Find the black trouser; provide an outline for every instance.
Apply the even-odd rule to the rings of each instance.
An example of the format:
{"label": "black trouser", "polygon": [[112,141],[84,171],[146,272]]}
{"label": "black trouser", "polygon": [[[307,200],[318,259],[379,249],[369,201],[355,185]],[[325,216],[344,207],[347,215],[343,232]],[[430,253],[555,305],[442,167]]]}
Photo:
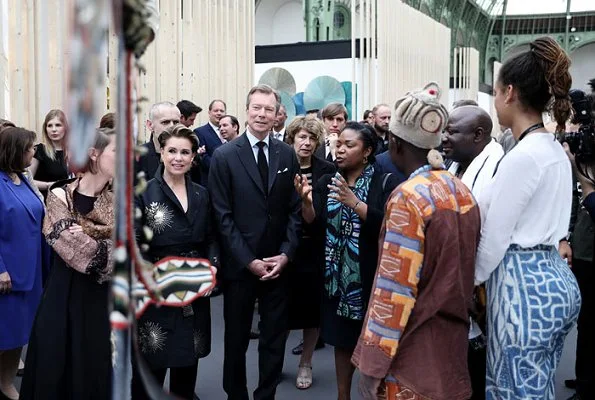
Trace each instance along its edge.
{"label": "black trouser", "polygon": [[[186,367],[181,367],[169,368],[170,372],[170,379],[169,392],[177,396],[182,399],[189,400],[193,399],[197,376],[198,362],[196,364]],[[153,400],[148,395],[135,368],[132,381],[132,400]],[[152,370],[151,371],[158,385],[162,387],[164,383],[167,371],[167,367],[162,369]]]}
{"label": "black trouser", "polygon": [[594,322],[595,316],[592,311],[595,311],[593,302],[594,298],[595,282],[595,263],[587,261],[574,259],[572,267],[580,289],[582,300],[577,327],[576,363],[575,368],[577,383],[577,393],[584,399],[590,399],[595,398],[595,392],[593,387],[595,376],[595,348],[594,344],[595,340]]}
{"label": "black trouser", "polygon": [[468,365],[472,388],[472,395],[471,400],[481,400],[485,399],[486,373],[487,354],[486,347],[480,348],[475,348],[471,345],[468,346]]}
{"label": "black trouser", "polygon": [[254,393],[254,400],[274,400],[277,385],[279,381],[283,366],[288,323],[288,291],[286,274],[282,274],[279,278],[271,281],[261,282],[255,277],[245,280],[225,281],[223,286],[225,331],[224,340],[224,365],[223,386],[230,400],[248,400],[246,372],[246,354],[250,340],[250,332],[254,310],[255,298],[259,301],[258,311],[260,315],[259,334],[259,381],[258,386]]}

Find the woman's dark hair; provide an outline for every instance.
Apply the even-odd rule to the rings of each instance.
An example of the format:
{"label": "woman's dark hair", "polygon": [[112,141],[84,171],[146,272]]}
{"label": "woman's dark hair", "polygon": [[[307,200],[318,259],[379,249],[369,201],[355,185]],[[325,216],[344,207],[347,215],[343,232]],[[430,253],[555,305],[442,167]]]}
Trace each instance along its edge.
{"label": "woman's dark hair", "polygon": [[192,130],[180,123],[169,127],[164,131],[163,131],[158,138],[159,144],[162,149],[165,148],[167,141],[172,137],[188,139],[191,143],[191,148],[193,154],[197,153],[199,146],[199,141],[197,137]]}
{"label": "woman's dark hair", "polygon": [[526,107],[538,112],[551,111],[557,123],[557,132],[564,132],[566,121],[570,118],[572,107],[568,94],[573,80],[569,72],[570,60],[565,52],[553,38],[543,37],[533,41],[530,45],[530,50],[507,61],[500,70],[498,82],[503,86],[512,85],[518,90],[519,101]]}
{"label": "woman's dark hair", "polygon": [[220,118],[222,119],[228,117],[226,118],[230,118],[232,126],[236,127],[238,129],[238,133],[239,133],[239,129],[240,127],[238,119],[235,116],[227,114]]}
{"label": "woman's dark hair", "polygon": [[25,154],[33,145],[36,139],[36,135],[34,132],[21,128],[8,126],[2,129],[0,133],[0,171],[8,173],[17,173],[24,172],[29,165],[26,165]]}
{"label": "woman's dark hair", "polygon": [[115,129],[115,124],[116,114],[112,112],[108,113],[107,113],[101,118],[99,128],[104,128]]}
{"label": "woman's dark hair", "polygon": [[375,153],[377,145],[377,135],[372,130],[369,125],[364,124],[354,121],[349,121],[343,130],[350,129],[358,133],[359,137],[362,141],[364,145],[364,149],[371,148],[371,152],[367,159],[369,164],[373,164],[375,161]]}

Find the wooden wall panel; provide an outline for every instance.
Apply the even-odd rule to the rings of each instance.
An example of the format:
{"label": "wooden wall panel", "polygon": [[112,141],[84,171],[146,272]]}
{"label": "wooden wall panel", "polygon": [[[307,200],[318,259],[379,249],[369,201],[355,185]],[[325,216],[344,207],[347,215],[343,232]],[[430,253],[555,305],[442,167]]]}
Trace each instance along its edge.
{"label": "wooden wall panel", "polygon": [[[182,99],[191,100],[205,109],[197,118],[197,125],[207,120],[206,108],[212,99],[221,98],[228,103],[228,112],[238,116],[242,122],[245,118],[245,96],[254,82],[254,27],[255,5],[253,0],[157,0],[156,5],[160,12],[160,28],[155,39],[139,62],[144,68],[135,80],[137,96],[147,98],[146,102],[140,104],[139,127],[140,140],[148,137],[143,127],[151,104],[162,101],[176,102]],[[0,53],[0,117],[9,117],[18,124],[39,132],[45,114],[52,108],[64,108],[69,54],[67,37],[69,14],[67,0],[9,0],[0,11],[0,22],[8,21],[8,47]],[[108,59],[106,65],[106,98],[105,111],[115,111],[117,95],[116,89],[118,40],[111,29],[108,39]]]}
{"label": "wooden wall panel", "polygon": [[430,81],[436,81],[442,89],[442,103],[448,104],[449,73],[450,61],[450,29],[400,1],[388,0],[377,0],[377,13],[378,17],[377,30],[378,62],[378,91],[376,103],[387,103],[391,105],[400,97],[408,91],[422,87]]}
{"label": "wooden wall panel", "polygon": [[451,103],[458,100],[468,99],[477,101],[479,89],[479,53],[476,49],[468,47],[463,48],[459,47],[454,49],[453,60],[453,77],[456,89],[451,92],[455,95],[450,99]]}

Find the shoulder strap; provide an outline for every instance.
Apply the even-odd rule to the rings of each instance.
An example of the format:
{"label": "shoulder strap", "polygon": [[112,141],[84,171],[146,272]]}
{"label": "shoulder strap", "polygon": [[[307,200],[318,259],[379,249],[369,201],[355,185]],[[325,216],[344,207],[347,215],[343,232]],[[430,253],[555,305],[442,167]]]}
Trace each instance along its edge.
{"label": "shoulder strap", "polygon": [[392,173],[388,172],[390,173],[385,173],[383,178],[382,189],[384,193],[386,185],[386,184],[389,178],[392,174]]}

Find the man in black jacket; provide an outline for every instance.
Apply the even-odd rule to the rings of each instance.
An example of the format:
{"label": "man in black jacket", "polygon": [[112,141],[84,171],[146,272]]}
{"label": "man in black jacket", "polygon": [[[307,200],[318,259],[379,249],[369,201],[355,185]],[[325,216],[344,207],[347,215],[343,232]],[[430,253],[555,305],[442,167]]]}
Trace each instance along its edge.
{"label": "man in black jacket", "polygon": [[260,325],[259,350],[259,384],[253,395],[255,400],[274,399],[283,364],[288,320],[287,310],[288,294],[287,278],[284,269],[298,246],[301,221],[301,202],[293,186],[293,179],[300,169],[294,150],[288,145],[269,136],[280,102],[278,94],[267,85],[258,85],[251,89],[247,98],[247,130],[243,136],[218,148],[214,153],[211,161],[208,185],[223,246],[220,276],[223,281],[225,332],[224,341],[224,368],[223,385],[229,399],[247,400],[246,358],[255,299],[259,301]]}
{"label": "man in black jacket", "polygon": [[[578,331],[577,338],[575,371],[577,380],[566,380],[566,386],[575,388],[577,393],[568,400],[581,400],[593,398],[595,391],[594,385],[595,373],[593,365],[593,358],[595,357],[593,313],[594,306],[593,285],[595,280],[594,247],[595,235],[594,231],[595,223],[595,185],[593,181],[582,174],[576,166],[574,156],[570,151],[568,144],[564,143],[565,149],[573,167],[574,174],[581,190],[574,189],[570,231],[570,239],[572,262],[572,270],[580,287],[582,302],[577,327]],[[593,167],[584,165],[582,169],[588,169],[588,176],[593,177]],[[560,248],[568,247],[567,241],[560,241]]]}

